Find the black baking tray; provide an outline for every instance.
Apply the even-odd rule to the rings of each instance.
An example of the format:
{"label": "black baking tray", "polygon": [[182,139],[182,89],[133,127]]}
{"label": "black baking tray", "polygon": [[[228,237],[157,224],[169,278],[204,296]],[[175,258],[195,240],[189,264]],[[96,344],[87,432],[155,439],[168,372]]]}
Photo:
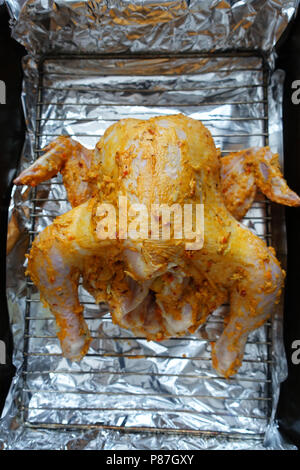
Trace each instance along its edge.
{"label": "black baking tray", "polygon": [[[0,298],[0,339],[6,344],[6,364],[0,364],[0,412],[3,407],[8,390],[15,371],[12,362],[13,341],[10,333],[5,290],[5,276],[6,270],[5,257],[7,218],[7,213],[12,185],[23,144],[25,128],[20,96],[21,92],[22,75],[21,60],[26,53],[23,47],[13,40],[10,35],[9,16],[3,4],[0,8],[0,53],[1,63],[0,78],[6,85],[6,104],[0,105],[0,126],[1,132],[0,161],[0,195],[1,199],[0,242],[1,257],[0,270],[1,281]],[[287,243],[288,247],[286,288],[285,299],[284,338],[289,371],[287,380],[282,384],[277,414],[280,430],[286,439],[300,448],[300,365],[293,364],[291,358],[293,350],[292,343],[300,337],[299,290],[300,257],[298,253],[298,241],[300,237],[300,209],[294,209],[286,208]],[[285,162],[284,173],[290,187],[300,195],[300,157],[296,154],[300,146],[300,105],[293,104],[291,97],[293,92],[292,83],[300,78],[300,15],[291,23],[277,46],[278,57],[276,67],[286,71],[284,90],[283,117]]]}

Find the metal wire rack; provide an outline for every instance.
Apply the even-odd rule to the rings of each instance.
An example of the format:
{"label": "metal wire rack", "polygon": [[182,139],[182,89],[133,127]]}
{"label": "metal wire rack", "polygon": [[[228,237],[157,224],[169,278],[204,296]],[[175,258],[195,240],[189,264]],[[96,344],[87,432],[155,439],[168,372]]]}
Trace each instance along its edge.
{"label": "metal wire rack", "polygon": [[[38,293],[30,279],[27,279],[22,403],[21,408],[24,425],[36,428],[112,429],[133,432],[156,432],[185,433],[197,435],[221,435],[233,438],[263,439],[272,408],[272,319],[251,335],[247,344],[244,362],[237,376],[227,380],[216,375],[210,363],[210,342],[221,331],[223,307],[209,318],[204,334],[183,338],[173,338],[161,344],[146,341],[112,324],[109,312],[102,312],[80,285],[81,300],[85,307],[85,316],[93,337],[92,347],[80,364],[63,359],[55,332],[55,324],[53,316],[41,306]],[[104,56],[46,57],[41,64],[37,97],[34,145],[36,159],[45,145],[57,135],[69,134],[91,149],[109,124],[123,117],[149,117],[155,115],[181,112],[203,121],[211,131],[217,145],[221,147],[223,154],[254,145],[268,145],[268,76],[263,57],[251,53],[225,54],[189,54],[165,57],[161,56],[109,57]],[[30,240],[59,214],[65,212],[69,207],[61,180],[58,176],[54,181],[43,183],[32,191],[30,199]],[[243,221],[268,243],[272,241],[271,223],[272,217],[271,204],[266,200],[259,197]]]}

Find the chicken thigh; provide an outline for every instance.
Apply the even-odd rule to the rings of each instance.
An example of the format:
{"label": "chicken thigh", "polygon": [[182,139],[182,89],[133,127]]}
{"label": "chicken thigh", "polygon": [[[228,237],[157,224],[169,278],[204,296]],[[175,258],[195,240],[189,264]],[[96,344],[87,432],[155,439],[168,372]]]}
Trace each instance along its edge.
{"label": "chicken thigh", "polygon": [[[97,303],[107,302],[114,322],[150,340],[159,340],[194,332],[218,306],[229,300],[230,312],[224,331],[212,346],[212,363],[217,372],[226,378],[236,373],[242,362],[245,344],[249,333],[263,324],[271,314],[279,300],[283,284],[284,274],[272,248],[239,222],[253,202],[257,188],[274,201],[293,206],[300,206],[300,198],[288,188],[279,169],[278,156],[271,153],[270,148],[250,149],[221,158],[210,133],[201,122],[180,114],[153,118],[147,120],[123,119],[108,128],[93,150],[88,150],[70,138],[63,135],[45,147],[45,154],[17,177],[14,184],[35,186],[61,172],[72,210],[59,217],[35,238],[28,257],[28,273],[40,291],[42,301],[48,306],[56,318],[63,355],[76,361],[84,356],[89,348],[90,338],[78,297],[78,284],[81,276],[85,288],[93,295]],[[178,232],[175,222],[188,220],[188,213],[184,210],[199,207],[190,217],[190,226]],[[201,233],[194,230],[198,215],[201,220]],[[172,216],[164,220],[164,208],[172,209]],[[127,217],[121,219],[120,208]]]}

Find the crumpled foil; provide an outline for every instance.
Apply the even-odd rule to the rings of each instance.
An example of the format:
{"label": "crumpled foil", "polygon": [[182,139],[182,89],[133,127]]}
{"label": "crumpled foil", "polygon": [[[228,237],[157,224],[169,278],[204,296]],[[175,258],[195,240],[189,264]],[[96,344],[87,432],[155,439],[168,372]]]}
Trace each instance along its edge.
{"label": "crumpled foil", "polygon": [[[134,449],[168,450],[225,449],[293,449],[278,432],[275,414],[280,385],[287,373],[282,336],[282,305],[266,324],[251,334],[247,343],[243,365],[236,376],[227,380],[216,375],[210,364],[211,343],[222,331],[224,314],[229,310],[226,305],[216,311],[196,334],[159,343],[139,338],[113,324],[106,308],[97,305],[80,285],[80,296],[93,339],[89,352],[82,361],[73,363],[62,357],[53,316],[39,301],[39,294],[25,274],[26,266],[25,254],[34,236],[70,207],[60,176],[34,189],[13,187],[9,213],[18,219],[20,237],[7,259],[7,296],[14,343],[14,363],[17,369],[0,421],[0,444],[3,449]],[[23,105],[27,127],[27,132],[19,170],[26,167],[39,156],[42,148],[57,135],[68,134],[91,149],[108,126],[122,117],[147,117],[181,112],[200,120],[209,128],[223,154],[244,148],[268,144],[282,155],[281,127],[282,71],[271,72],[274,61],[273,47],[296,10],[297,2],[219,1],[104,2],[22,1],[11,0],[7,3],[13,18],[12,35],[25,46],[30,54],[24,59]],[[284,268],[286,255],[283,210],[259,196],[243,221],[249,228],[274,246]],[[230,49],[262,50],[263,56],[258,53],[221,52]]]}
{"label": "crumpled foil", "polygon": [[225,49],[259,49],[270,53],[274,45],[281,35],[294,13],[298,2],[294,0],[283,1],[265,0],[236,1],[228,0],[165,0],[161,1],[145,0],[68,1],[40,0],[8,0],[8,4],[13,15],[17,19],[12,32],[31,54],[37,56],[54,51],[70,53],[115,52],[164,52],[209,51]]}

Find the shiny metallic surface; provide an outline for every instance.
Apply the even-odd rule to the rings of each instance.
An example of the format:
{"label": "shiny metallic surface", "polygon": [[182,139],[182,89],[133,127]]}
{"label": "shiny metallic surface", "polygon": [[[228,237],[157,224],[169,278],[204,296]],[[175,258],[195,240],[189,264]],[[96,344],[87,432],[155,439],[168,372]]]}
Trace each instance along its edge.
{"label": "shiny metallic surface", "polygon": [[297,0],[232,1],[222,0],[133,0],[91,0],[87,1],[43,0],[8,0],[8,4],[13,16],[16,20],[13,29],[14,35],[23,43],[30,53],[36,56],[51,52],[83,53],[158,52],[198,52],[229,49],[259,49],[269,53],[281,35],[292,17],[298,4]]}
{"label": "shiny metallic surface", "polygon": [[[17,371],[0,423],[0,439],[4,448],[87,449],[286,449],[291,447],[279,435],[274,417],[280,384],[287,372],[281,333],[282,323],[282,306],[264,326],[251,334],[247,343],[243,364],[237,375],[228,380],[218,376],[211,366],[211,344],[222,331],[226,305],[216,311],[195,335],[158,342],[148,342],[113,324],[106,306],[97,306],[81,285],[80,294],[93,341],[86,357],[74,364],[62,357],[53,316],[40,304],[38,291],[25,275],[26,263],[24,256],[35,236],[57,216],[70,208],[61,179],[58,177],[33,189],[14,187],[10,209],[18,214],[22,235],[7,260],[7,294],[15,345],[15,363]],[[59,53],[34,60],[50,45],[35,42],[45,33],[45,22],[36,16],[40,2],[27,2],[14,27],[14,35],[20,35],[31,24],[32,30],[21,39],[28,42],[30,51],[35,50],[35,58],[28,56],[24,62],[24,107],[28,129],[20,168],[26,167],[41,154],[41,149],[57,135],[67,134],[92,149],[107,127],[120,118],[133,117],[144,118],[181,112],[203,122],[211,132],[223,155],[246,147],[267,145],[282,154],[281,133],[281,88],[283,77],[280,72],[270,74],[273,57],[257,52],[194,52],[203,44],[203,50],[211,48],[212,35],[204,35],[207,42],[199,43],[198,33],[192,36],[195,43],[187,43],[182,53],[182,37],[186,38],[188,15],[194,30],[200,33],[202,24],[212,22],[204,7],[208,2],[202,2],[201,14],[192,10],[192,3],[174,2],[169,16],[158,16],[156,26],[151,23],[151,37],[133,36],[129,53],[123,35],[135,35],[141,24],[132,21],[139,12],[139,1],[134,15],[126,16],[123,10],[132,9],[132,5],[124,1],[118,36],[113,35],[116,21],[115,9],[102,12],[101,28],[81,30],[85,20],[89,24],[87,4],[100,8],[101,2],[77,2],[77,8],[70,2],[56,2],[51,17],[52,32],[47,40],[60,47]],[[243,222],[259,236],[274,246],[283,265],[286,255],[283,211],[259,195]],[[249,28],[235,27],[237,45],[257,47],[269,51],[291,15],[294,2],[281,8],[275,27],[273,22],[260,38],[249,34]],[[223,7],[214,10],[214,27],[223,31],[225,44],[230,47],[234,30],[224,22]],[[169,37],[165,29],[172,17],[178,27],[182,24],[182,35]],[[248,17],[244,11],[239,21],[249,17],[258,32],[263,26],[259,13],[250,12]],[[254,2],[233,2],[231,16],[241,8],[254,8]],[[74,35],[63,21],[67,17],[77,21]],[[279,7],[279,2],[264,2],[265,12]],[[107,45],[107,54],[91,44]],[[110,14],[112,30],[104,28]],[[78,40],[82,47],[73,54]],[[180,12],[182,23],[177,19]],[[103,28],[101,39],[97,38]]]}

